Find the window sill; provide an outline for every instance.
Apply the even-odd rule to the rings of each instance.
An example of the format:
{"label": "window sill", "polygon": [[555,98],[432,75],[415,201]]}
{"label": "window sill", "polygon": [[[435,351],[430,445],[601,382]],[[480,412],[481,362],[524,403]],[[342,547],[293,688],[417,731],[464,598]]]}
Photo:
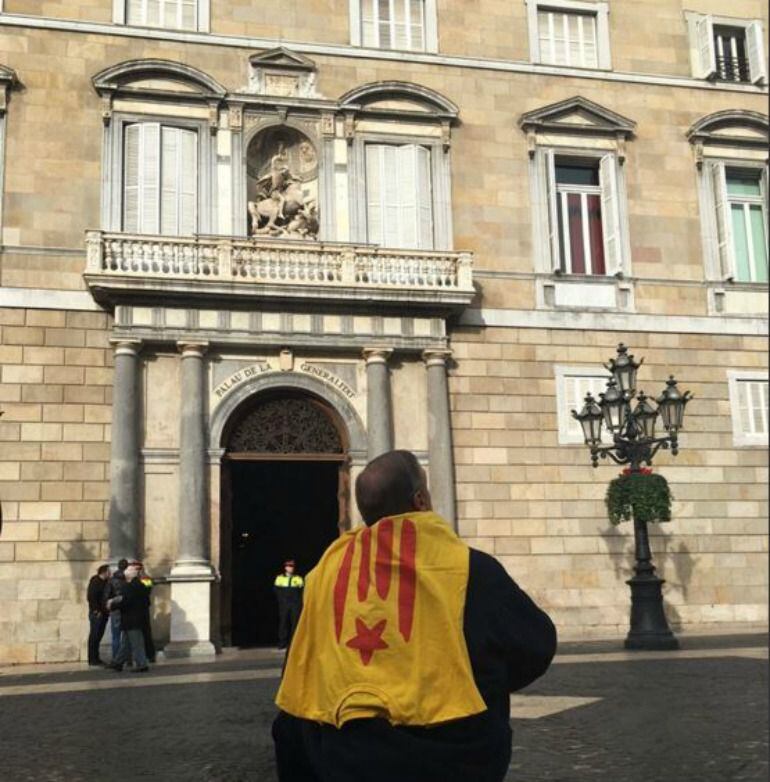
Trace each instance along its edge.
{"label": "window sill", "polygon": [[634,312],[634,285],[631,281],[615,277],[604,277],[584,275],[553,275],[537,279],[537,308],[543,310],[564,310],[610,312]]}
{"label": "window sill", "polygon": [[733,440],[733,447],[736,448],[744,449],[767,450],[769,442],[767,438],[762,441],[746,440],[735,438]]}
{"label": "window sill", "polygon": [[560,68],[573,70],[590,73],[610,73],[614,69],[610,66],[605,67],[599,66],[587,66],[560,64],[541,60],[539,61],[529,61],[533,65],[555,68]]}
{"label": "window sill", "polygon": [[708,288],[708,311],[710,315],[754,318],[768,315],[768,283],[738,282],[711,282]]}
{"label": "window sill", "polygon": [[141,30],[163,30],[173,32],[188,33],[207,32],[198,27],[186,28],[182,27],[159,25],[138,24],[127,22],[118,22],[117,26]]}

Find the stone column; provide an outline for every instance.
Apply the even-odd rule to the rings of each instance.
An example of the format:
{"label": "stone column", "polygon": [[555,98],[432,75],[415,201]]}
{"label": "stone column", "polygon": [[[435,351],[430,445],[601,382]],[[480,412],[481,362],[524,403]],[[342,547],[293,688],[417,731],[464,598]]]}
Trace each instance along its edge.
{"label": "stone column", "polygon": [[209,528],[205,489],[207,484],[206,439],[205,425],[206,417],[205,369],[204,356],[207,345],[202,343],[179,343],[178,347],[182,353],[178,525],[178,544],[176,560],[169,577],[171,584],[171,617],[170,642],[164,651],[167,657],[213,654],[215,650],[211,641],[211,585],[213,574],[209,559]]}
{"label": "stone column", "polygon": [[427,372],[428,428],[429,450],[429,470],[430,488],[434,509],[448,521],[453,529],[457,530],[455,503],[455,492],[450,410],[446,362],[451,356],[451,351],[443,349],[428,349],[423,354]]}
{"label": "stone column", "polygon": [[366,361],[367,381],[367,418],[368,440],[368,457],[369,461],[382,454],[393,449],[393,429],[390,379],[388,365],[388,360],[393,351],[388,348],[373,347],[364,349],[363,354]]}
{"label": "stone column", "polygon": [[111,486],[108,526],[110,553],[110,559],[116,562],[122,558],[134,559],[139,557],[140,535],[139,522],[140,518],[139,423],[140,412],[138,375],[139,371],[138,353],[141,347],[141,340],[113,340],[114,352],[114,365],[110,478]]}

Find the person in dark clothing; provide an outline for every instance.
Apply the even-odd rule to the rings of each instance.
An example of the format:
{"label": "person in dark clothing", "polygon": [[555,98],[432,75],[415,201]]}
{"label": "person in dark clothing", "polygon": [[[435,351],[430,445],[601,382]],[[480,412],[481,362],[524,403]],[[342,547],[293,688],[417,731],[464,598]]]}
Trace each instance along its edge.
{"label": "person in dark clothing", "polygon": [[[502,782],[508,770],[511,756],[510,693],[521,689],[545,673],[556,651],[556,631],[550,619],[516,584],[501,565],[490,555],[468,548],[467,586],[461,627],[474,683],[487,709],[466,717],[430,726],[395,724],[384,718],[351,719],[339,726],[280,711],[272,727],[280,782],[447,782]],[[356,486],[357,503],[369,528],[383,518],[430,510],[431,502],[423,471],[412,453],[396,451],[376,458],[360,476]],[[284,675],[283,688],[291,674],[291,665],[299,666],[316,651],[300,645],[308,638],[317,638],[304,630],[311,620],[303,615],[294,644],[297,648],[296,660],[291,649]],[[425,647],[417,657],[431,680],[445,663],[443,639],[438,646]],[[321,581],[324,558],[309,580],[311,591]],[[351,577],[351,593],[354,597],[364,569],[357,579]],[[312,591],[306,596],[304,613],[308,613],[314,599]],[[413,526],[419,529],[421,513],[415,513]],[[399,637],[386,635],[392,648]],[[368,649],[383,649],[383,645],[371,644]],[[373,666],[371,655],[364,671]],[[424,659],[429,652],[436,658]]]}
{"label": "person in dark clothing", "polygon": [[104,665],[99,655],[99,646],[105,631],[108,618],[105,602],[105,595],[107,588],[107,582],[109,578],[109,566],[105,564],[99,567],[96,574],[90,578],[87,590],[87,597],[89,617],[88,662],[90,666]]}
{"label": "person in dark clothing", "polygon": [[286,649],[291,641],[298,622],[302,606],[302,591],[304,587],[304,579],[295,573],[295,560],[287,560],[284,564],[284,573],[276,577],[274,583],[274,592],[277,598],[279,613],[279,620],[278,637],[280,649]]}
{"label": "person in dark clothing", "polygon": [[139,568],[139,578],[141,582],[147,590],[148,599],[146,608],[143,618],[142,629],[146,658],[151,663],[156,662],[156,651],[152,634],[151,617],[151,592],[154,585],[152,580],[144,569],[143,563],[136,561],[130,563]]}
{"label": "person in dark clothing", "polygon": [[[117,568],[112,574],[109,580],[105,597],[105,602],[113,600],[121,595],[125,584],[125,578],[124,574],[129,562],[125,559],[120,559],[117,564]],[[109,614],[111,634],[111,659],[114,661],[118,654],[121,640],[121,615],[116,603],[116,607],[110,610]]]}
{"label": "person in dark clothing", "polygon": [[129,565],[125,571],[125,584],[121,594],[108,602],[108,606],[111,610],[117,605],[121,614],[121,644],[116,657],[108,667],[121,672],[124,666],[132,656],[135,665],[130,671],[139,673],[148,671],[148,666],[145,651],[142,627],[149,602],[149,591],[138,577],[139,571],[137,567]]}

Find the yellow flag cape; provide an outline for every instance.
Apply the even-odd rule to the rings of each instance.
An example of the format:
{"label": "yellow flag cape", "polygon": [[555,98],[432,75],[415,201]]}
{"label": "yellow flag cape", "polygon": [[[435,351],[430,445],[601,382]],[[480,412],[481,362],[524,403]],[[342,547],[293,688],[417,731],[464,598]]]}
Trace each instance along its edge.
{"label": "yellow flag cape", "polygon": [[469,549],[434,512],[417,512],[383,519],[370,528],[360,528],[341,537],[329,547],[316,568],[307,576],[303,612],[291,646],[276,704],[294,716],[341,727],[349,719],[380,717],[398,725],[433,725],[464,718],[487,710],[475,684],[463,632],[463,619],[469,567]]}

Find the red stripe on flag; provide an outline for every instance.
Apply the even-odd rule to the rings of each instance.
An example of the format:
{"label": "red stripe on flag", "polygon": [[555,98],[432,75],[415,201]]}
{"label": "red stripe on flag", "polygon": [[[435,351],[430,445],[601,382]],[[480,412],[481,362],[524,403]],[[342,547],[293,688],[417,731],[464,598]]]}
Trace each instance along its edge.
{"label": "red stripe on flag", "polygon": [[361,556],[359,569],[358,588],[358,599],[360,603],[367,599],[370,586],[371,574],[370,576],[371,554],[371,528],[367,527],[361,534]]}
{"label": "red stripe on flag", "polygon": [[337,577],[333,593],[334,611],[335,629],[337,641],[340,641],[342,631],[347,593],[349,584],[355,547],[355,537],[347,545]]}
{"label": "red stripe on flag", "polygon": [[392,519],[386,519],[378,523],[377,542],[377,550],[375,564],[375,581],[378,594],[383,600],[387,599],[391,583],[394,526]]}
{"label": "red stripe on flag", "polygon": [[399,583],[398,605],[399,613],[399,631],[406,642],[410,641],[413,625],[416,596],[416,559],[417,533],[415,524],[410,520],[406,519],[402,524],[400,546]]}

